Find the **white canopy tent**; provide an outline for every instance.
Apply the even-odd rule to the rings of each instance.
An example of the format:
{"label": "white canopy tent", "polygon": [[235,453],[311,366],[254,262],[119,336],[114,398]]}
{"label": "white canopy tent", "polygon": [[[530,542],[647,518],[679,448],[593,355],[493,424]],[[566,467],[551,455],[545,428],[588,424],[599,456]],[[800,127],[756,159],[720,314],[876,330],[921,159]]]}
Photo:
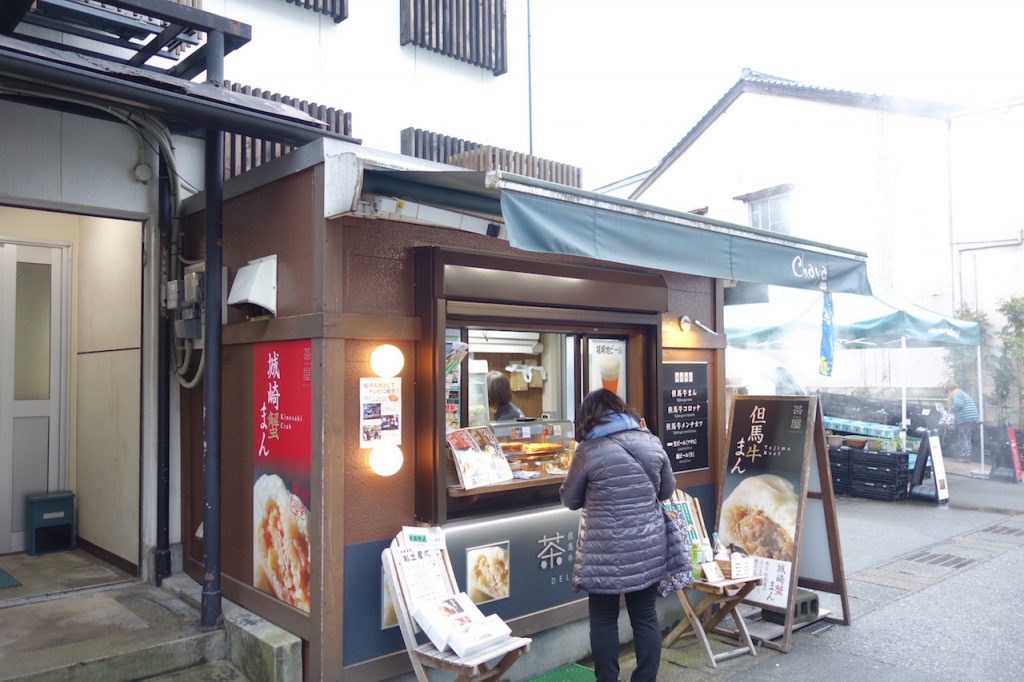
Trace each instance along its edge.
{"label": "white canopy tent", "polygon": [[[981,333],[978,323],[946,316],[888,295],[863,295],[838,293],[833,295],[834,338],[842,348],[859,349],[897,347],[901,349],[901,384],[902,406],[901,423],[905,429],[907,422],[906,350],[913,348],[976,346],[978,387],[982,386]],[[725,308],[725,324],[728,345],[746,348],[784,348],[793,337],[822,333],[823,295],[816,292],[797,292],[786,296],[785,302],[732,305]],[[981,466],[984,470],[984,414],[983,401],[979,399],[979,442],[981,446]]]}

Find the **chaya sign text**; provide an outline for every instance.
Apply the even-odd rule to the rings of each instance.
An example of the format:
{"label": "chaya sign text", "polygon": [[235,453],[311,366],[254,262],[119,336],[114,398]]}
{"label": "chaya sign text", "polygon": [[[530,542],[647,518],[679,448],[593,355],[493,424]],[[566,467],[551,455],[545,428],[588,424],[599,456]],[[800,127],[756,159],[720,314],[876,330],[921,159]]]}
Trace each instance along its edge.
{"label": "chaya sign text", "polygon": [[813,282],[817,281],[823,290],[827,289],[828,273],[828,268],[825,264],[818,265],[805,261],[804,255],[798,255],[793,258],[791,267],[794,277]]}

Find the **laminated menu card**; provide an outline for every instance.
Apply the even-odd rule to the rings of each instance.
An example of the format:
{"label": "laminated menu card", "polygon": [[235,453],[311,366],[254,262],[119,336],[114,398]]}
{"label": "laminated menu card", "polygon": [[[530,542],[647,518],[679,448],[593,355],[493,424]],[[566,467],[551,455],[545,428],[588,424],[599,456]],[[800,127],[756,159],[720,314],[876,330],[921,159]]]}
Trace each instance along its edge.
{"label": "laminated menu card", "polygon": [[449,647],[460,657],[469,656],[497,645],[509,637],[511,633],[510,628],[496,615],[485,616],[464,592],[462,592],[431,601],[418,602],[414,611],[413,617],[418,626],[426,633],[439,652]]}
{"label": "laminated menu card", "polygon": [[514,475],[494,433],[488,425],[455,430],[446,434],[446,440],[452,455],[461,485],[466,490],[482,487],[512,480]]}

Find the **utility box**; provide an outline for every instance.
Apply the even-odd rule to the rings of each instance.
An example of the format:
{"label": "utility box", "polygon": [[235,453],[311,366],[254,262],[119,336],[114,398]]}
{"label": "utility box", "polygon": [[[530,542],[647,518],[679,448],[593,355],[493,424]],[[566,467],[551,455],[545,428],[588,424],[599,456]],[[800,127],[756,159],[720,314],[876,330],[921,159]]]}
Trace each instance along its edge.
{"label": "utility box", "polygon": [[74,492],[53,492],[26,496],[26,554],[33,555],[75,549],[75,525]]}

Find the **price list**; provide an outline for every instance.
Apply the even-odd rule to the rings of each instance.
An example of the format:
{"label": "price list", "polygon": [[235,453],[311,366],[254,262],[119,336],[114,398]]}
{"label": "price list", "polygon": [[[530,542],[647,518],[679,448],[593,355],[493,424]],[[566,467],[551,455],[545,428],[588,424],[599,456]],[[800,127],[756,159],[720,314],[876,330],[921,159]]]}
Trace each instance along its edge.
{"label": "price list", "polygon": [[663,432],[662,438],[674,472],[691,471],[708,468],[708,364],[703,362],[667,362],[662,364],[662,387],[664,411],[662,416]]}

